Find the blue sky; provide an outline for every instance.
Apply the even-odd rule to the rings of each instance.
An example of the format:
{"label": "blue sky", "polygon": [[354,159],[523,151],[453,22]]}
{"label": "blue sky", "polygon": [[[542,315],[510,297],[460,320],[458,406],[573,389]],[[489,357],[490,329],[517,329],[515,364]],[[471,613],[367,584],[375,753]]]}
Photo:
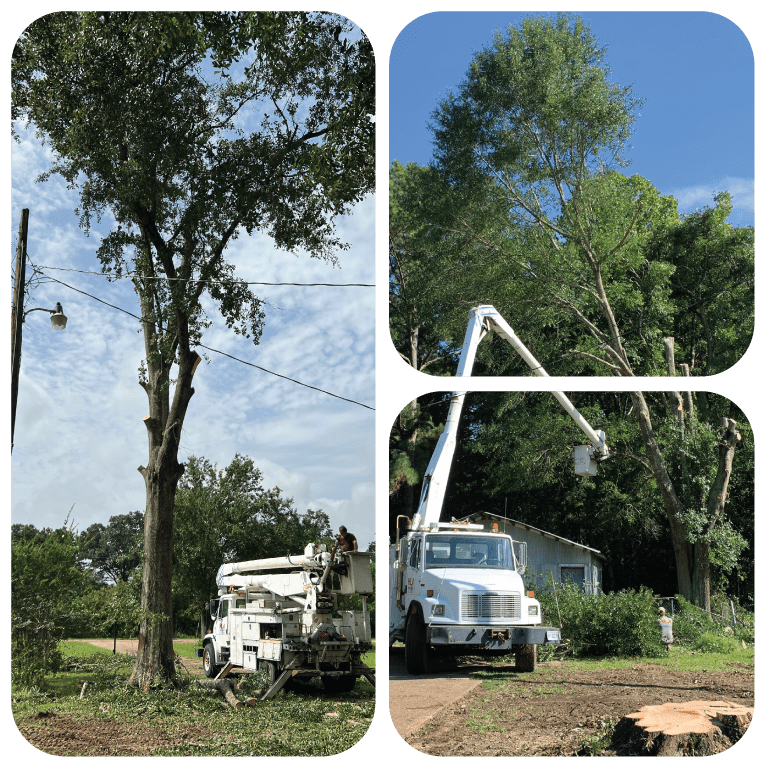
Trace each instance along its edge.
{"label": "blue sky", "polygon": [[[71,288],[49,281],[36,289],[24,308],[51,307],[60,301],[69,320],[66,330],[53,332],[45,312],[31,312],[25,322],[12,469],[12,522],[61,527],[71,508],[71,520],[81,529],[114,515],[145,509],[145,485],[136,467],[147,464],[146,395],[138,384],[138,369],[145,354],[139,321],[82,293],[89,294],[134,314],[139,314],[137,298],[128,279],[109,283],[102,275],[80,273],[100,270],[94,251],[114,222],[107,216],[86,237],[73,213],[79,198],[59,176],[40,184],[34,179],[51,165],[51,155],[30,130],[20,130],[20,143],[11,143],[11,177],[9,265],[12,272],[21,208],[30,208],[28,249],[30,261]],[[363,550],[374,540],[375,307],[373,287],[254,286],[252,290],[266,302],[265,330],[258,346],[229,330],[210,300],[204,305],[213,324],[204,334],[204,345],[367,407],[339,399],[202,349],[206,357],[194,375],[194,393],[183,429],[179,460],[201,455],[224,469],[237,452],[252,458],[261,470],[265,487],[279,487],[301,513],[310,508],[327,511],[335,531],[341,523],[356,534]],[[375,198],[371,195],[337,223],[339,236],[351,249],[338,252],[339,266],[301,254],[276,250],[267,234],[241,235],[229,245],[225,258],[236,266],[236,276],[247,281],[374,284]]]}
{"label": "blue sky", "polygon": [[[742,29],[720,15],[698,12],[631,13],[623,12],[580,13],[601,45],[606,46],[611,81],[631,86],[635,95],[645,100],[633,130],[627,157],[632,163],[622,172],[644,176],[662,193],[678,198],[680,213],[713,204],[713,193],[728,190],[733,196],[732,225],[753,225],[754,125],[754,67],[752,49]],[[431,134],[426,125],[439,101],[459,86],[475,53],[490,44],[495,30],[519,23],[526,13],[439,12],[422,15],[407,25],[395,40],[390,57],[390,161],[428,163],[432,155]]]}

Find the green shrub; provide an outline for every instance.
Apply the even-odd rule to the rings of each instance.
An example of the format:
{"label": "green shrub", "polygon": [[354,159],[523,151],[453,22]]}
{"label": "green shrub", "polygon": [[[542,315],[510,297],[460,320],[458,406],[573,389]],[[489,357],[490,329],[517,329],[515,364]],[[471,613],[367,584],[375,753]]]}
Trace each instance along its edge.
{"label": "green shrub", "polygon": [[538,594],[548,623],[557,623],[558,611],[561,619],[563,640],[568,640],[574,653],[580,655],[633,656],[655,657],[660,655],[662,650],[659,632],[656,625],[657,611],[654,595],[648,589],[620,591],[609,594],[587,595],[574,584],[566,583],[556,587],[556,598],[554,591],[546,590]]}
{"label": "green shrub", "polygon": [[21,537],[11,543],[11,666],[12,682],[17,685],[41,686],[46,674],[56,673],[61,667],[62,655],[58,646],[76,611],[76,604],[89,586],[89,578],[77,568],[77,550],[72,529],[65,527],[43,535],[39,533],[31,538]]}
{"label": "green shrub", "polygon": [[701,652],[710,653],[714,653],[731,654],[741,649],[740,641],[728,636],[722,636],[710,633],[706,633],[699,637],[694,643],[693,648]]}
{"label": "green shrub", "polygon": [[719,627],[707,612],[693,605],[682,596],[676,596],[678,606],[673,617],[673,632],[675,640],[687,645],[694,645],[704,634],[719,633]]}

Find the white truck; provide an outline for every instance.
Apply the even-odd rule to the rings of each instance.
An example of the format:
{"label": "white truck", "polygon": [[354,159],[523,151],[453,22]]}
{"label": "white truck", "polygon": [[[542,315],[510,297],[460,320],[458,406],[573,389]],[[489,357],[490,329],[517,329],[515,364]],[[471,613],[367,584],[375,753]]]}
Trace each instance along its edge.
{"label": "white truck", "polygon": [[[449,522],[441,521],[447,482],[456,445],[456,433],[466,392],[453,393],[445,426],[426,471],[418,509],[412,520],[399,516],[395,544],[390,547],[389,642],[403,641],[407,671],[412,674],[427,673],[434,655],[515,654],[518,671],[535,670],[537,645],[560,643],[560,629],[542,625],[541,606],[532,591],[526,594],[522,577],[525,565],[525,543],[517,544],[507,535],[453,519]],[[478,344],[491,329],[510,343],[537,376],[548,375],[493,306],[482,305],[472,309],[456,376],[470,375]],[[562,392],[551,392],[589,438],[589,445],[575,447],[575,472],[588,477],[596,474],[597,463],[610,457],[603,432],[594,430]]]}
{"label": "white truck", "polygon": [[[361,661],[361,656],[372,648],[367,596],[372,595],[371,552],[341,552],[337,546],[333,557],[324,544],[309,544],[302,554],[225,564],[220,567],[216,577],[219,598],[209,602],[214,624],[196,654],[203,659],[204,673],[211,678],[221,678],[234,669],[266,670],[270,685],[262,700],[269,700],[293,677],[319,677],[328,692],[341,693],[352,691],[358,676],[364,676],[375,685],[374,672]],[[338,611],[338,594],[357,594],[361,596],[361,611]]]}

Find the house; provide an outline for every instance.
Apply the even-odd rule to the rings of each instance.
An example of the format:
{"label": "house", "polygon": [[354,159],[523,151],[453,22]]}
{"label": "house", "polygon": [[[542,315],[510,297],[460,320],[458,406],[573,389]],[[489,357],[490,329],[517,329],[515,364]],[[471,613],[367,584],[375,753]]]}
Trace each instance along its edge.
{"label": "house", "polygon": [[467,517],[470,523],[482,524],[490,529],[496,523],[500,532],[508,534],[517,542],[524,542],[527,548],[525,577],[526,583],[534,582],[538,590],[542,589],[551,574],[555,583],[570,581],[577,584],[588,594],[602,593],[602,574],[605,558],[599,550],[571,541],[521,522],[486,512],[477,512]]}

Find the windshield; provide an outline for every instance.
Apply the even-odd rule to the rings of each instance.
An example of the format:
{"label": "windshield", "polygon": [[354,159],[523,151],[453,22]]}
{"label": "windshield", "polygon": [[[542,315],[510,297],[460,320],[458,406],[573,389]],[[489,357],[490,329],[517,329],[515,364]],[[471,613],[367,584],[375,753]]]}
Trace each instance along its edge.
{"label": "windshield", "polygon": [[496,536],[488,536],[438,535],[425,538],[425,567],[429,569],[434,568],[462,568],[469,567],[514,569],[514,565],[510,540]]}

